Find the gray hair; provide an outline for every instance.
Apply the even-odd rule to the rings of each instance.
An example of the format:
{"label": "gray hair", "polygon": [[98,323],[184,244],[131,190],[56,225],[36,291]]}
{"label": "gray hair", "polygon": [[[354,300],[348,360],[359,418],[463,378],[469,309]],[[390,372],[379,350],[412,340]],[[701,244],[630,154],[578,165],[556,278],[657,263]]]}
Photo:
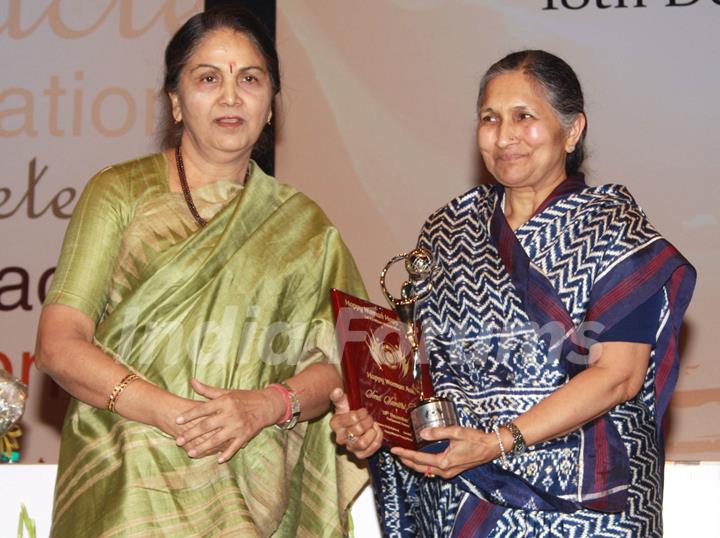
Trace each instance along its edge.
{"label": "gray hair", "polygon": [[[580,83],[573,69],[562,59],[552,54],[542,50],[524,50],[517,52],[511,53],[492,65],[485,73],[480,83],[477,105],[479,109],[483,100],[488,83],[496,77],[502,74],[514,71],[520,71],[532,77],[543,89],[547,100],[556,113],[561,124],[568,130],[579,114],[584,114],[584,98]],[[565,167],[566,173],[570,175],[579,172],[585,156],[584,143],[587,131],[587,122],[573,151],[566,156]]]}

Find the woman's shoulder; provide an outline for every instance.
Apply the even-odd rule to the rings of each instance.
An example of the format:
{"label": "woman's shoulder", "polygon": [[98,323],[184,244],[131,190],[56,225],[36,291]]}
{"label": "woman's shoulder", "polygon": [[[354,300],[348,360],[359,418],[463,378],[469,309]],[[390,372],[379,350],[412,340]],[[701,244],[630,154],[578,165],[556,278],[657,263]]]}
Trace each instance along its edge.
{"label": "woman's shoulder", "polygon": [[91,178],[86,187],[86,191],[93,196],[102,196],[107,195],[116,200],[124,200],[130,203],[139,197],[167,191],[167,164],[163,154],[158,153],[136,158],[104,167]]}
{"label": "woman's shoulder", "polygon": [[581,194],[589,198],[594,202],[609,208],[638,208],[640,207],[636,200],[629,190],[625,185],[614,183],[606,183],[593,186],[589,186],[582,190]]}
{"label": "woman's shoulder", "polygon": [[454,198],[432,213],[426,220],[425,227],[431,226],[436,222],[453,221],[464,218],[469,211],[475,214],[484,207],[488,208],[492,206],[496,191],[493,185],[489,184],[484,184],[475,187]]}
{"label": "woman's shoulder", "polygon": [[304,213],[305,218],[309,219],[316,225],[320,224],[325,227],[333,227],[332,223],[320,205],[310,196],[303,192],[293,185],[268,174],[263,171],[259,166],[256,165],[258,170],[257,175],[253,171],[253,180],[263,182],[262,195],[271,197],[273,201],[272,205],[278,208],[291,201],[293,205],[293,211],[300,211]]}
{"label": "woman's shoulder", "polygon": [[584,198],[583,203],[578,206],[584,217],[584,221],[590,222],[603,229],[608,236],[614,237],[616,242],[635,247],[661,238],[660,234],[651,223],[643,209],[625,185],[610,183],[588,187],[579,193]]}
{"label": "woman's shoulder", "polygon": [[165,156],[161,153],[157,153],[135,158],[107,166],[103,168],[95,174],[91,181],[98,183],[114,182],[112,184],[120,183],[130,186],[135,186],[139,183],[146,187],[159,185],[167,188],[167,162]]}
{"label": "woman's shoulder", "polygon": [[641,206],[625,185],[613,183],[607,183],[587,187],[580,192],[580,196],[584,198],[581,208],[586,211],[590,211],[598,217],[604,215],[608,218],[615,221],[642,221],[647,224],[647,216]]}

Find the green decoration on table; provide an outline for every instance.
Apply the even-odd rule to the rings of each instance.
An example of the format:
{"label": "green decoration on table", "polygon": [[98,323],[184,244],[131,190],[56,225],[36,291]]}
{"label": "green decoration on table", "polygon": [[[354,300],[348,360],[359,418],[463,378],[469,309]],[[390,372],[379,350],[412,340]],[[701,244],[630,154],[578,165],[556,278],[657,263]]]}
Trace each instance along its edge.
{"label": "green decoration on table", "polygon": [[36,528],[35,521],[29,517],[26,506],[21,502],[21,510],[18,527],[17,538],[23,538],[24,534],[24,529],[27,529],[28,533],[28,538],[36,538]]}

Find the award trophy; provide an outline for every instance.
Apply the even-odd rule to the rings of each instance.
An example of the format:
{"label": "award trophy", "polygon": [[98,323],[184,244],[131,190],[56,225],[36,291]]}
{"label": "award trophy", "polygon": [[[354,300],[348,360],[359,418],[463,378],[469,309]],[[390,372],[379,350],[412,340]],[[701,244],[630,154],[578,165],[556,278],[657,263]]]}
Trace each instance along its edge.
{"label": "award trophy", "polygon": [[[427,361],[423,360],[424,350],[416,317],[416,306],[431,290],[429,279],[435,269],[429,251],[417,249],[412,252],[394,257],[383,269],[380,280],[382,290],[393,308],[388,309],[335,289],[331,290],[332,304],[337,322],[336,329],[346,392],[351,409],[365,408],[384,432],[384,445],[431,451],[442,451],[448,442],[442,441],[431,443],[419,437],[419,431],[426,427],[455,425],[457,421],[454,408],[449,400],[434,396]],[[385,277],[390,267],[403,259],[410,278],[401,285],[400,298],[395,298],[387,289]]]}
{"label": "award trophy", "polygon": [[[412,381],[420,400],[409,410],[410,421],[416,445],[425,451],[440,452],[447,446],[447,441],[429,442],[419,436],[420,431],[429,427],[445,427],[459,424],[453,403],[445,398],[433,395],[431,387],[427,395],[421,370],[420,333],[416,317],[417,306],[432,290],[430,279],[436,268],[429,250],[417,248],[409,253],[393,257],[386,265],[380,274],[380,285],[386,298],[398,316],[405,329],[405,336],[411,348]],[[403,260],[409,279],[404,281],[401,286],[399,299],[390,293],[386,286],[386,275],[391,266]]]}

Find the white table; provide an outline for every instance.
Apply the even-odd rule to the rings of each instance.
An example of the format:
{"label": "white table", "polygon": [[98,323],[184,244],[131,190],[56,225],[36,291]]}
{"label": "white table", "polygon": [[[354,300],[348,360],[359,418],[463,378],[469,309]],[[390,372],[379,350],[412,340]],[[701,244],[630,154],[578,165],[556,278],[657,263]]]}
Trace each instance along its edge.
{"label": "white table", "polygon": [[[720,537],[720,462],[708,462],[697,464],[666,463],[664,511],[665,538],[706,537]],[[25,504],[37,527],[37,538],[46,538],[49,533],[53,489],[55,478],[56,466],[47,464],[30,465],[2,464],[0,471],[0,537],[16,536],[21,503]],[[380,538],[371,491],[367,488],[361,495],[352,510],[357,538]]]}

